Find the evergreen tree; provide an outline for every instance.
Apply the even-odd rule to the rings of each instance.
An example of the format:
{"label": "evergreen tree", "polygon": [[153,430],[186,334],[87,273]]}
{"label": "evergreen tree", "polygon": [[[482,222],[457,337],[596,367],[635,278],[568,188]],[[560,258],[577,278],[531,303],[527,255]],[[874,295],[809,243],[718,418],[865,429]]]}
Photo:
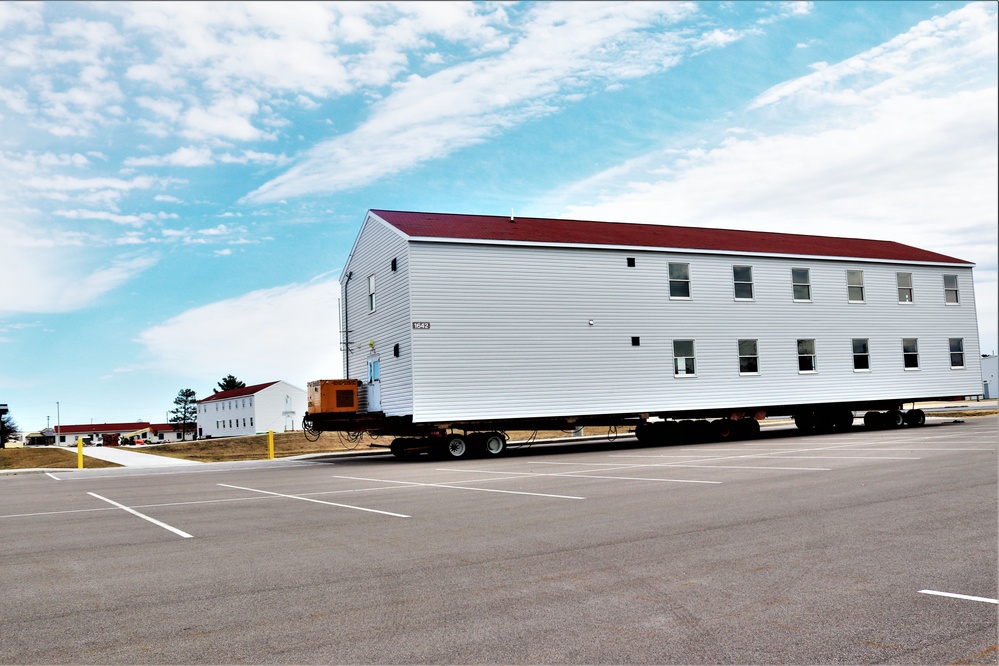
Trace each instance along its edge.
{"label": "evergreen tree", "polygon": [[9,441],[12,441],[20,432],[17,425],[9,414],[3,413],[0,417],[0,448],[5,448],[5,444]]}
{"label": "evergreen tree", "polygon": [[213,390],[214,393],[218,393],[219,391],[223,391],[240,388],[244,388],[246,385],[243,381],[239,380],[231,374],[229,374],[218,383],[218,388]]}
{"label": "evergreen tree", "polygon": [[174,400],[175,407],[170,413],[169,422],[176,425],[180,423],[182,436],[182,441],[186,441],[186,434],[188,430],[192,430],[197,418],[197,405],[196,392],[191,389],[182,389]]}

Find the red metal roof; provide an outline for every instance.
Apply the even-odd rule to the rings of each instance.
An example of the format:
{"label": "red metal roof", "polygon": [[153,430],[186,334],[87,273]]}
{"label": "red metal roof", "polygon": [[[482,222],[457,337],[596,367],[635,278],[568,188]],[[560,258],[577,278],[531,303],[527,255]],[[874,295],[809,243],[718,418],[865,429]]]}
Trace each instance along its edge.
{"label": "red metal roof", "polygon": [[55,434],[63,435],[117,433],[129,432],[150,427],[150,423],[146,422],[133,422],[131,423],[107,423],[97,424],[63,425],[55,426],[54,429]]}
{"label": "red metal roof", "polygon": [[860,258],[897,261],[971,264],[971,262],[891,241],[886,241],[781,233],[659,225],[520,217],[492,216],[379,210],[370,210],[376,215],[410,237],[530,243],[546,243],[666,248],[727,252]]}
{"label": "red metal roof", "polygon": [[252,395],[264,389],[277,383],[277,381],[270,382],[223,391],[214,394],[196,402],[200,403],[198,404],[213,401],[229,399],[245,396]]}

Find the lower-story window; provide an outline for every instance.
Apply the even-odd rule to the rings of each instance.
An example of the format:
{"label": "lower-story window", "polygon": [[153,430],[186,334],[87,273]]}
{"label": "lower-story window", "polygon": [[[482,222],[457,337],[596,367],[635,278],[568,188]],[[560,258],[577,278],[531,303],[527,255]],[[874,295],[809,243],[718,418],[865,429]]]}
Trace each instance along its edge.
{"label": "lower-story window", "polygon": [[758,349],[757,340],[754,339],[750,340],[738,340],[739,360],[739,368],[740,374],[759,374]]}
{"label": "lower-story window", "polygon": [[691,376],[695,375],[695,365],[694,340],[674,340],[673,344],[674,360],[674,376]]}
{"label": "lower-story window", "polygon": [[798,339],[797,344],[798,362],[799,372],[816,372],[817,368],[816,360],[815,343],[815,339]]}
{"label": "lower-story window", "polygon": [[905,369],[919,369],[918,346],[918,339],[914,338],[904,338],[902,342],[903,350],[903,360]]}
{"label": "lower-story window", "polygon": [[949,341],[951,365],[952,368],[962,368],[965,366],[964,361],[963,339],[957,338],[950,338]]}
{"label": "lower-story window", "polygon": [[870,370],[870,362],[869,343],[868,339],[852,339],[854,370]]}

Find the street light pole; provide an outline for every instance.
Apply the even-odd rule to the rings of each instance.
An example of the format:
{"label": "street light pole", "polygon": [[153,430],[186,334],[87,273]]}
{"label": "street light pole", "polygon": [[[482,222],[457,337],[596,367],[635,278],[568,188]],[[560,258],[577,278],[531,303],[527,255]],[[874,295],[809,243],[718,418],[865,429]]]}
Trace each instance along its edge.
{"label": "street light pole", "polygon": [[5,421],[4,416],[8,413],[8,409],[7,404],[0,404],[0,449],[4,449],[6,440],[5,429]]}

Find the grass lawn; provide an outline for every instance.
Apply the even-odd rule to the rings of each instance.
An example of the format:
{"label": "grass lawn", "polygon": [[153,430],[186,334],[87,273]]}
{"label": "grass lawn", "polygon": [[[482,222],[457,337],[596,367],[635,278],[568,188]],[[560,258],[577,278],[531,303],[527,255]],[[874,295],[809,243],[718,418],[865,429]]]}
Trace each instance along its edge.
{"label": "grass lawn", "polygon": [[[0,449],[0,470],[13,469],[54,468],[71,468],[76,469],[78,464],[77,451],[75,447],[63,449],[52,448],[22,447],[20,448]],[[117,464],[89,457],[84,455],[84,469],[115,467],[121,467]]]}

